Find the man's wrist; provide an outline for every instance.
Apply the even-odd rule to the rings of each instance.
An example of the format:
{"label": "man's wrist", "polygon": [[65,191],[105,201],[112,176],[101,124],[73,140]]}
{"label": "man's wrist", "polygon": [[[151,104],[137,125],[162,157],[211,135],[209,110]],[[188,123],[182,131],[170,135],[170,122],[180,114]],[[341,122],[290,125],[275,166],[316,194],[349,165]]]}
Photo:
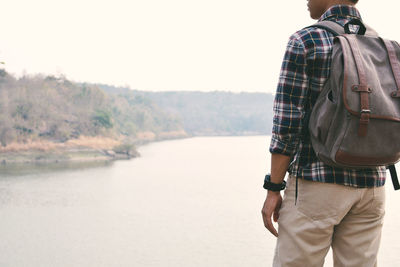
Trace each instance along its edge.
{"label": "man's wrist", "polygon": [[268,195],[277,196],[281,194],[281,192],[279,191],[275,191],[267,190],[267,197]]}

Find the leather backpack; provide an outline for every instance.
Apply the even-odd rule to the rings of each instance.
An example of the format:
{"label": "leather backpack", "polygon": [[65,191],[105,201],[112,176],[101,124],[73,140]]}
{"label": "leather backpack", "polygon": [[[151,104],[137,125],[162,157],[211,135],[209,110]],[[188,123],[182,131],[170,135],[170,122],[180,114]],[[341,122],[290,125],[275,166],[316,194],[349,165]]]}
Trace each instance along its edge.
{"label": "leather backpack", "polygon": [[[323,21],[311,26],[325,29],[335,35],[332,54],[332,58],[330,75],[319,96],[310,114],[308,125],[309,134],[314,151],[319,159],[329,165],[344,168],[372,168],[380,166],[387,166],[390,170],[395,190],[400,189],[394,164],[400,160],[400,142],[396,141],[400,133],[400,47],[398,43],[380,38],[376,32],[363,24],[360,20],[353,19],[343,27],[335,22],[329,21]],[[353,28],[358,28],[357,34],[352,32]]]}

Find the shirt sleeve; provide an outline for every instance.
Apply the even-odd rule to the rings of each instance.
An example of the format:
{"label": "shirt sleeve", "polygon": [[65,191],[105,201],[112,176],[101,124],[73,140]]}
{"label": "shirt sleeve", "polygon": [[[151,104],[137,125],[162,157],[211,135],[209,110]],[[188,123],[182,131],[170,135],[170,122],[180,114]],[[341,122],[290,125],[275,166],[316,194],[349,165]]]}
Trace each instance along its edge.
{"label": "shirt sleeve", "polygon": [[306,49],[300,38],[296,38],[293,36],[289,39],[283,61],[273,107],[274,115],[273,119],[272,136],[270,146],[270,152],[289,156],[293,156],[296,152],[300,139],[300,135],[302,128],[302,123],[304,115],[304,102],[307,96],[308,84],[306,53]]}

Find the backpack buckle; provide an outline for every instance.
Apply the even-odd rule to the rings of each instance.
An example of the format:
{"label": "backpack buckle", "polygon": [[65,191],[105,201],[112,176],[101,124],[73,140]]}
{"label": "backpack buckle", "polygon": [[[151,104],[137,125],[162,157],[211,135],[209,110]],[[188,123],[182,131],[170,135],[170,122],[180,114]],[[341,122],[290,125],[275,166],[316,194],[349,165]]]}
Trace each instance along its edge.
{"label": "backpack buckle", "polygon": [[372,89],[366,85],[354,85],[351,87],[352,91],[357,92],[364,92],[371,93],[372,91]]}
{"label": "backpack buckle", "polygon": [[399,91],[395,91],[391,93],[391,97],[395,98],[399,98],[400,96],[400,95]]}
{"label": "backpack buckle", "polygon": [[362,108],[361,113],[369,113],[370,115],[371,111],[370,109],[363,109]]}

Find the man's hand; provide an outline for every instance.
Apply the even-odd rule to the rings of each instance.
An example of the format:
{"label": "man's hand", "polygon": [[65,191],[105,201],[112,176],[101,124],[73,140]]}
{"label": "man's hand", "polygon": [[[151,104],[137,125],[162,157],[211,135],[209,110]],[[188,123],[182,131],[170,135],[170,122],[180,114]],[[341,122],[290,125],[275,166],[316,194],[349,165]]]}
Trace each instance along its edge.
{"label": "man's hand", "polygon": [[273,215],[273,219],[276,223],[279,217],[279,212],[282,202],[282,198],[280,192],[278,192],[268,191],[266,201],[265,199],[264,205],[262,210],[262,214],[265,227],[274,235],[278,238],[278,234],[276,230],[273,225],[271,218]]}

